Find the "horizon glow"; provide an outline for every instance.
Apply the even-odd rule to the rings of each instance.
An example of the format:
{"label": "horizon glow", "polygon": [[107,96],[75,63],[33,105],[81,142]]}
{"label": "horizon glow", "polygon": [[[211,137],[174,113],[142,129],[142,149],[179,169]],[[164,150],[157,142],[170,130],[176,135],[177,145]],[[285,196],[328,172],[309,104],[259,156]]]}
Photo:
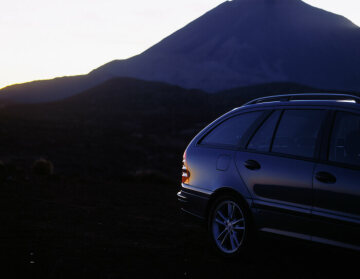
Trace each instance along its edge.
{"label": "horizon glow", "polygon": [[[106,63],[116,59],[125,59],[140,53],[223,2],[223,0],[187,0],[177,1],[155,0],[151,1],[141,0],[136,1],[114,0],[55,0],[51,1],[43,0],[26,1],[22,0],[3,0],[1,5],[0,30],[1,41],[0,62],[0,88],[13,84],[42,79],[48,79],[63,76],[84,74]],[[359,3],[355,0],[303,0],[308,4],[343,15],[356,24],[360,25]]]}

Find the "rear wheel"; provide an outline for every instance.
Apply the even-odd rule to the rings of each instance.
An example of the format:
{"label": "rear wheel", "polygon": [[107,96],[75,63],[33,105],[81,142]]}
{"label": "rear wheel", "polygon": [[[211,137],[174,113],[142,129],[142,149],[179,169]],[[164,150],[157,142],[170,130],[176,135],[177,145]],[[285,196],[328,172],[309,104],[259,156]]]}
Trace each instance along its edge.
{"label": "rear wheel", "polygon": [[231,257],[239,255],[248,246],[250,239],[250,222],[248,209],[243,203],[231,196],[224,196],[217,199],[214,203],[210,211],[208,227],[212,243],[217,251],[224,256]]}

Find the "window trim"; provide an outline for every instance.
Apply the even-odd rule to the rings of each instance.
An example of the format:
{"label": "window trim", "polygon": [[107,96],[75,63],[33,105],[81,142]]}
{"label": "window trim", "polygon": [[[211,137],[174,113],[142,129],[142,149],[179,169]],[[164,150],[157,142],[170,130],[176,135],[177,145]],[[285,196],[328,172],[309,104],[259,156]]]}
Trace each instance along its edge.
{"label": "window trim", "polygon": [[[239,151],[245,152],[266,155],[271,156],[282,157],[292,159],[317,163],[322,161],[320,155],[320,148],[322,147],[322,143],[324,138],[324,136],[327,132],[327,128],[328,128],[326,124],[329,122],[329,118],[332,111],[328,108],[316,107],[303,107],[295,108],[289,107],[291,108],[285,108],[273,109],[273,111],[281,111],[278,121],[273,133],[272,143],[269,152],[264,151],[252,150],[246,148]],[[325,112],[325,115],[320,127],[315,147],[314,156],[312,157],[302,157],[302,156],[283,153],[273,152],[272,149],[273,142],[285,110],[320,110]]]}
{"label": "window trim", "polygon": [[257,119],[249,128],[244,134],[244,135],[240,142],[240,146],[242,149],[246,149],[248,145],[252,138],[260,128],[265,121],[270,117],[275,110],[271,109],[273,110],[268,110],[263,112],[262,116]]}
{"label": "window trim", "polygon": [[[232,114],[226,115],[223,119],[219,119],[219,121],[215,121],[200,137],[196,142],[195,146],[199,147],[203,147],[219,149],[240,150],[243,148],[245,140],[250,136],[254,128],[258,126],[260,122],[270,114],[273,109],[262,109],[255,110],[249,110],[238,112],[236,114]],[[235,145],[217,144],[201,143],[203,139],[211,133],[215,129],[223,123],[228,120],[235,117],[252,112],[261,112],[260,114],[244,133],[242,139]]]}
{"label": "window trim", "polygon": [[[275,133],[277,130],[278,125],[283,113],[283,110],[279,109],[274,109],[269,113],[257,127],[253,132],[251,136],[249,137],[248,138],[244,147],[247,150],[263,152],[267,153],[271,152],[271,149],[274,138]],[[279,111],[280,113],[280,115],[278,117],[277,122],[273,131],[271,138],[269,149],[268,151],[261,151],[253,149],[249,149],[249,145],[257,133],[263,126],[268,119],[274,115],[274,114]]]}
{"label": "window trim", "polygon": [[239,150],[244,152],[257,154],[270,156],[286,158],[295,160],[312,162],[315,163],[319,163],[321,162],[319,158],[314,158],[316,157],[311,158],[307,157],[303,157],[296,155],[286,154],[282,153],[268,152],[252,150]]}
{"label": "window trim", "polygon": [[[286,109],[282,109],[278,120],[274,130],[273,133],[270,145],[269,152],[271,153],[275,153],[275,154],[277,153],[272,151],[273,147],[273,146],[278,129],[284,114],[285,110]],[[296,156],[296,155],[282,153],[278,153],[280,154]]]}
{"label": "window trim", "polygon": [[[326,139],[326,135],[329,131],[327,123],[331,122],[331,115],[335,111],[334,107],[313,105],[302,106],[274,106],[244,109],[243,111],[238,111],[233,114],[230,112],[224,115],[222,120],[221,118],[214,121],[206,128],[204,130],[194,144],[194,147],[219,149],[223,149],[271,156],[280,157],[309,162],[334,165],[323,158],[323,143]],[[251,150],[246,149],[246,145],[232,146],[225,146],[204,144],[200,144],[201,140],[212,130],[223,122],[232,117],[246,113],[260,111],[264,112],[262,121],[266,120],[272,112],[278,110],[282,111],[277,124],[278,127],[285,110],[320,110],[325,111],[325,116],[320,129],[318,137],[319,139],[319,146],[316,144],[314,157],[312,158],[280,153]],[[261,116],[249,128],[249,130],[255,126],[257,126],[256,130],[260,128],[261,122],[257,123]],[[360,167],[352,167],[351,169],[360,170]],[[325,150],[330,143],[326,142]],[[274,129],[273,138],[274,138],[276,133]],[[351,112],[357,114],[353,111],[347,111]],[[253,135],[249,135],[249,139]],[[346,111],[346,109],[340,111]],[[265,113],[269,113],[266,116]]]}
{"label": "window trim", "polygon": [[327,128],[324,133],[322,144],[323,144],[320,154],[320,160],[323,161],[328,161],[330,149],[330,144],[332,135],[334,128],[337,112],[338,111],[332,110],[331,109],[329,119],[329,123],[327,124]]}

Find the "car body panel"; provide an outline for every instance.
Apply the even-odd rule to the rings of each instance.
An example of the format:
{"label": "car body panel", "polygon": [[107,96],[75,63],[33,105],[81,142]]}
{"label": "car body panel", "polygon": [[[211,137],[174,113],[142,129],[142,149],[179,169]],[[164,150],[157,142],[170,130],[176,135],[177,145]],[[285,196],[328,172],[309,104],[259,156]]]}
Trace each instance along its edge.
{"label": "car body panel", "polygon": [[245,198],[251,198],[250,193],[239,175],[235,165],[235,161],[236,151],[217,148],[201,147],[190,147],[187,151],[188,156],[186,160],[187,166],[190,173],[189,185],[198,189],[207,191],[214,192],[222,188],[228,188],[233,189],[239,193]]}
{"label": "car body panel", "polygon": [[[312,203],[312,175],[314,167],[314,163],[290,158],[268,155],[245,152],[237,152],[236,164],[243,179],[254,199],[254,206],[258,209],[258,213],[263,220],[261,223],[261,227],[273,228],[307,234],[309,233],[308,226],[303,225],[305,219],[310,218]],[[244,162],[250,159],[257,161],[262,167],[258,170],[249,170],[244,166]]]}
{"label": "car body panel", "polygon": [[[255,225],[259,231],[309,240],[354,249],[360,249],[359,233],[360,215],[360,188],[358,184],[360,176],[360,169],[352,169],[335,166],[327,161],[328,143],[332,120],[335,112],[340,110],[359,112],[359,104],[341,101],[308,101],[274,102],[247,105],[235,109],[220,117],[202,130],[191,142],[186,149],[186,163],[191,175],[188,184],[183,184],[178,196],[184,210],[205,219],[207,218],[209,204],[217,193],[224,189],[229,189],[237,193],[247,201],[252,212]],[[320,134],[316,152],[314,158],[300,158],[267,152],[246,151],[244,143],[235,148],[229,148],[218,146],[208,146],[199,144],[201,138],[225,119],[241,113],[262,110],[267,113],[276,110],[285,109],[320,109],[329,111]],[[337,178],[337,182],[333,185],[323,185],[314,178],[315,173],[320,171],[332,172]],[[246,160],[255,160],[262,167],[258,170],[250,170],[243,165]],[[257,122],[251,128],[253,133],[261,123]]]}

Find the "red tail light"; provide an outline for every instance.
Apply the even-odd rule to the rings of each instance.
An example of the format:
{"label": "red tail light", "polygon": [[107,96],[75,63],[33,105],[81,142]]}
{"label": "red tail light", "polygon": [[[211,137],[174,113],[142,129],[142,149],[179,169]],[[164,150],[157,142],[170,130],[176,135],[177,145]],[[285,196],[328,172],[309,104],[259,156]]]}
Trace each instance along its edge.
{"label": "red tail light", "polygon": [[189,183],[190,175],[190,170],[189,172],[188,167],[186,161],[186,153],[184,153],[182,165],[182,183],[188,184]]}

